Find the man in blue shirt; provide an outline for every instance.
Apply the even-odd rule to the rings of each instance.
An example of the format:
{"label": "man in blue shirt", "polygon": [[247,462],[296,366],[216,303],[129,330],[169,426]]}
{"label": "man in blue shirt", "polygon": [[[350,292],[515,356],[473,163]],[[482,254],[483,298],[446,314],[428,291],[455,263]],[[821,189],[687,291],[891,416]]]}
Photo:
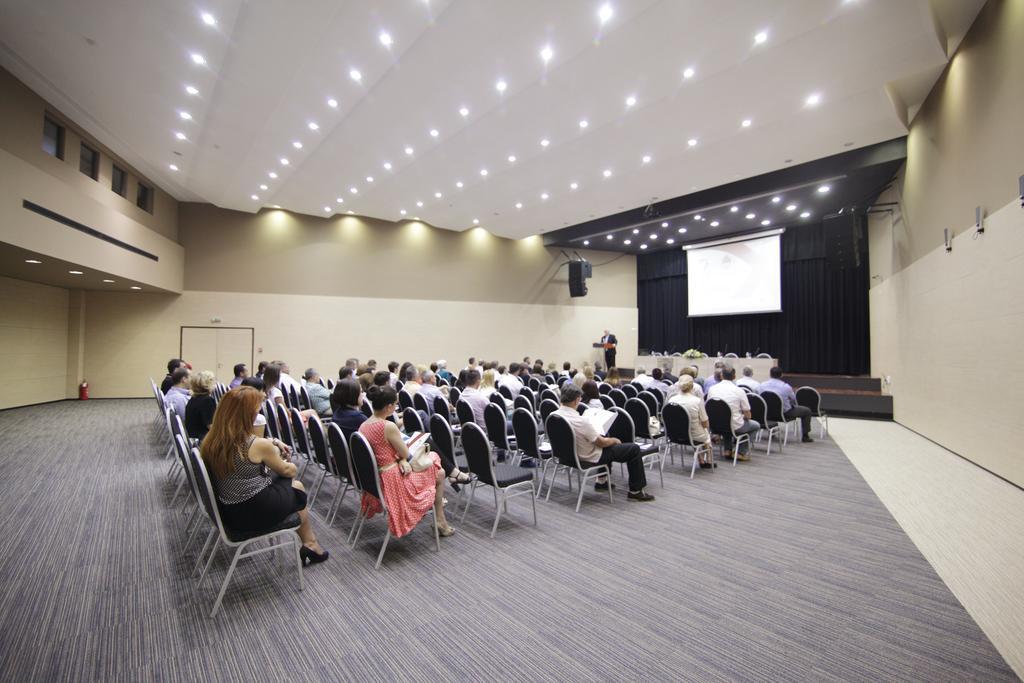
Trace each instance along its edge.
{"label": "man in blue shirt", "polygon": [[792,387],[781,379],[782,375],[781,367],[775,366],[770,369],[770,379],[760,384],[758,393],[772,392],[780,396],[783,404],[784,415],[787,420],[800,418],[802,429],[802,442],[809,443],[813,441],[810,435],[811,412],[809,408],[798,405],[795,393]]}

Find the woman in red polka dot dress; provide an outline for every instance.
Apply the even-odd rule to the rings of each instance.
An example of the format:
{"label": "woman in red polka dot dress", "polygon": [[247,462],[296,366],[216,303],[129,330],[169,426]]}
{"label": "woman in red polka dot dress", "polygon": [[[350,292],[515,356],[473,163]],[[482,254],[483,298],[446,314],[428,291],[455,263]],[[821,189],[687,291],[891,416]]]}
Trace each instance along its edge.
{"label": "woman in red polka dot dress", "polygon": [[[371,386],[366,396],[373,408],[373,415],[360,425],[359,431],[367,440],[372,448],[380,472],[381,492],[387,506],[389,528],[393,536],[400,537],[411,531],[433,505],[440,536],[451,536],[455,530],[447,523],[443,507],[443,491],[444,475],[438,454],[430,453],[434,466],[420,472],[413,472],[408,461],[409,453],[396,424],[387,419],[396,411],[397,393],[391,386]],[[369,493],[363,493],[362,507],[368,518],[382,510],[380,501]]]}

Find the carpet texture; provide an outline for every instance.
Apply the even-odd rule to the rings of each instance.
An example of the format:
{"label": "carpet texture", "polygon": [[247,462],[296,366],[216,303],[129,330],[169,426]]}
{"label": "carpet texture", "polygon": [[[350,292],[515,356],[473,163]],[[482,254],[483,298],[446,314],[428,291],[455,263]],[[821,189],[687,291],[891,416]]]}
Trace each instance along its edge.
{"label": "carpet texture", "polygon": [[490,493],[481,489],[464,525],[435,552],[427,523],[390,544],[380,571],[372,568],[385,529],[380,518],[369,521],[355,550],[343,544],[356,508],[350,494],[332,530],[321,521],[335,490],[330,483],[316,503],[316,530],[332,559],[304,570],[307,590],[298,593],[294,565],[265,555],[241,562],[216,620],[207,617],[229,557],[223,551],[202,586],[190,575],[197,543],[185,554],[181,506],[170,509],[163,436],[154,428],[152,399],[56,403],[0,412],[1,479],[0,514],[0,672],[10,681],[495,680],[928,680],[1016,680],[1015,675],[832,441],[790,445],[784,453],[699,473],[693,482],[677,463],[666,468],[664,490],[650,477],[656,503],[629,503],[616,467],[617,500],[588,491],[580,514],[562,476],[548,503],[538,502],[539,527],[532,527],[527,497],[514,500],[493,541],[488,536],[494,510]]}

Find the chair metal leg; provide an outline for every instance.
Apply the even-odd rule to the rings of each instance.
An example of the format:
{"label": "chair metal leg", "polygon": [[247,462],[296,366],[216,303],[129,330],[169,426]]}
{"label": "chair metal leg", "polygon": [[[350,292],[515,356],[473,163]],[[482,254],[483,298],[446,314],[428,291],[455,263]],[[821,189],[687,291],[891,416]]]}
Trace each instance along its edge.
{"label": "chair metal leg", "polygon": [[493,539],[495,535],[502,512],[503,508],[505,508],[506,502],[505,496],[506,492],[502,489],[501,502],[501,506],[498,505],[497,487],[493,487],[495,491],[495,503],[496,513],[490,536]]}
{"label": "chair metal leg", "polygon": [[469,483],[470,489],[470,494],[460,519],[460,526],[464,524],[467,512],[473,500],[478,482],[474,481]]}
{"label": "chair metal leg", "polygon": [[296,565],[299,578],[299,590],[304,591],[304,578],[303,567],[300,550],[301,542],[296,532],[294,539],[292,541],[296,561]]}
{"label": "chair metal leg", "polygon": [[536,503],[536,497],[531,494],[531,502],[533,514],[534,524],[535,528],[537,526]]}
{"label": "chair metal leg", "polygon": [[379,569],[385,552],[388,544],[391,537],[390,528],[388,528],[384,541],[382,545],[375,565],[375,569]]}
{"label": "chair metal leg", "polygon": [[[575,511],[578,513],[580,509],[584,492],[584,489],[582,473],[580,473],[579,490],[578,499]],[[611,494],[611,486],[609,485],[608,489]]]}
{"label": "chair metal leg", "polygon": [[[610,465],[605,465],[608,477],[608,483],[609,485],[607,490],[610,503],[614,503],[611,482],[611,469]],[[581,489],[584,487],[581,481]]]}
{"label": "chair metal leg", "polygon": [[360,509],[357,518],[353,524],[353,527],[350,533],[350,546],[354,547],[357,543],[367,516],[360,505]]}
{"label": "chair metal leg", "polygon": [[223,598],[238,561],[241,552],[245,545],[242,545],[236,548],[226,575],[223,581],[213,608],[209,618],[213,618],[219,610]]}
{"label": "chair metal leg", "polygon": [[433,513],[433,529],[435,541],[435,551],[440,553],[439,531],[438,522],[436,513]]}
{"label": "chair metal leg", "polygon": [[198,573],[202,564],[206,551],[209,546],[211,540],[215,538],[217,531],[215,528],[211,528],[203,545],[197,557],[195,565],[193,569],[193,575]]}

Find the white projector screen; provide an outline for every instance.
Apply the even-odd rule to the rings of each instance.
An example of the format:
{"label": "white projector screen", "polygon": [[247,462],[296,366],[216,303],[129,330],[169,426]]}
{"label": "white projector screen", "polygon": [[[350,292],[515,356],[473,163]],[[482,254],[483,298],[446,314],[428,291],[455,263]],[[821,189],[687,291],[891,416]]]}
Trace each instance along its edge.
{"label": "white projector screen", "polygon": [[781,312],[781,270],[780,235],[773,235],[743,241],[688,249],[687,256],[688,317],[748,313]]}

